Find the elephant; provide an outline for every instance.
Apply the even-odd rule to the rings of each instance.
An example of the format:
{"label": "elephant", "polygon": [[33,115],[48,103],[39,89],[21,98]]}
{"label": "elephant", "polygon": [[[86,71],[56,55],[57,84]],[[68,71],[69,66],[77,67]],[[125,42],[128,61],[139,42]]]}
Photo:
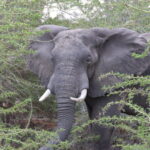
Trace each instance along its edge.
{"label": "elephant", "polygon": [[[109,96],[108,98],[109,91],[103,89],[103,85],[107,86],[122,82],[121,78],[113,76],[109,76],[104,79],[99,80],[99,76],[111,72],[116,72],[137,75],[146,75],[150,73],[150,55],[148,55],[142,59],[136,59],[130,55],[134,52],[137,53],[142,53],[146,48],[150,39],[150,33],[141,34],[135,31],[125,28],[120,28],[112,29],[95,27],[88,29],[70,29],[66,27],[55,25],[41,25],[34,30],[37,31],[42,31],[42,34],[32,38],[29,46],[29,50],[34,49],[35,53],[29,55],[28,60],[28,67],[33,73],[37,74],[46,89],[45,93],[40,97],[39,101],[45,100],[48,96],[52,94],[55,96],[57,105],[57,129],[63,128],[63,130],[59,132],[57,140],[53,141],[49,141],[49,144],[56,144],[67,139],[74,122],[75,104],[80,101],[85,101],[90,119],[96,119],[102,110],[109,102],[118,100],[118,96]],[[102,126],[97,126],[92,131],[102,136],[96,149],[103,150],[111,150],[111,145],[110,143],[113,129]],[[121,111],[119,105],[112,105],[105,113],[106,116],[120,115]],[[39,149],[42,150],[52,150],[52,147],[44,146]]]}

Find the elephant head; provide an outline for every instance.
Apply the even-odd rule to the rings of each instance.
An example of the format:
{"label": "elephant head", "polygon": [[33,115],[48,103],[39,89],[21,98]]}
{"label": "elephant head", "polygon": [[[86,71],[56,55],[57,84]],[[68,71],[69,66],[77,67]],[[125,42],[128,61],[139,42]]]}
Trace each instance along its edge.
{"label": "elephant head", "polygon": [[71,30],[65,27],[58,26],[54,25],[44,25],[37,28],[36,30],[46,30],[46,32],[31,41],[30,48],[36,51],[36,53],[32,54],[29,59],[29,68],[40,77],[41,80],[47,89],[46,91],[40,99],[41,102],[51,93],[55,95],[57,101],[58,119],[58,128],[63,128],[64,130],[59,133],[59,139],[62,141],[66,139],[74,121],[74,113],[75,101],[80,101],[86,99],[86,96],[91,97],[99,97],[105,95],[107,91],[105,91],[101,88],[105,85],[112,85],[117,82],[121,82],[120,78],[114,76],[110,76],[104,79],[99,80],[99,76],[106,73],[111,72],[116,72],[134,74],[139,75],[146,71],[150,64],[148,60],[149,56],[143,59],[136,59],[131,56],[132,52],[141,53],[146,48],[147,40],[142,36],[136,32],[131,30],[122,28],[116,29],[95,28],[87,29],[73,29]]}

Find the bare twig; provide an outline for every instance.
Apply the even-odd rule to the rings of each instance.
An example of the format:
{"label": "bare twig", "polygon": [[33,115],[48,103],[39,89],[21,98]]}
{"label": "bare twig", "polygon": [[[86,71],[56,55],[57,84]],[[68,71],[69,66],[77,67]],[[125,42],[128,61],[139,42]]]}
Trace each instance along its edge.
{"label": "bare twig", "polygon": [[28,128],[30,124],[33,112],[32,100],[31,102],[30,105],[31,103],[30,107],[31,107],[29,116],[27,124],[25,128],[25,129],[29,129]]}

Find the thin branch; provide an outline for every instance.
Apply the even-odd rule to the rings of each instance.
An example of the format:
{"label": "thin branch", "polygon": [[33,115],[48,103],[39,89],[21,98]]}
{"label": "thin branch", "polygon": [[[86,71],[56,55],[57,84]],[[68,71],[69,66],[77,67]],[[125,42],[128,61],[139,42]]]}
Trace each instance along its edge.
{"label": "thin branch", "polygon": [[123,4],[126,6],[132,8],[136,10],[141,11],[145,13],[150,13],[150,11],[145,10],[141,9],[138,8],[133,6],[126,3]]}
{"label": "thin branch", "polygon": [[30,105],[31,107],[31,108],[28,121],[26,126],[25,129],[29,129],[28,128],[30,124],[33,112],[33,109],[32,100],[30,104],[32,105]]}

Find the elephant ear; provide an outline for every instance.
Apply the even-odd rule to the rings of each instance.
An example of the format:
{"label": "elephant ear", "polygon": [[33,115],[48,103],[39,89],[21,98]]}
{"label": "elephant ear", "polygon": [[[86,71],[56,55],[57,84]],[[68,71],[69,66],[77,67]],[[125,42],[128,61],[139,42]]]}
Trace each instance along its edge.
{"label": "elephant ear", "polygon": [[[147,41],[136,32],[128,29],[120,28],[119,29],[107,30],[107,34],[102,34],[104,38],[105,39],[103,44],[98,48],[99,57],[99,61],[96,66],[95,73],[90,83],[89,95],[93,97],[97,97],[102,96],[108,93],[110,91],[106,91],[102,90],[103,86],[110,86],[122,81],[122,79],[113,75],[106,76],[106,78],[104,78],[100,79],[100,76],[110,72],[124,73],[127,74],[140,75],[146,71],[146,70],[150,65],[150,56],[146,56],[145,58],[134,58],[131,53],[142,53],[146,49]],[[100,30],[96,30],[98,36],[101,36],[101,33],[104,32],[101,28]]]}
{"label": "elephant ear", "polygon": [[[29,41],[31,41],[29,46],[29,50],[33,50],[35,51],[34,53],[29,55],[28,60],[28,66],[30,70],[34,73],[38,75],[38,76],[41,80],[42,84],[45,85],[46,88],[52,73],[53,68],[51,52],[54,46],[54,42],[52,41],[55,36],[60,32],[68,29],[65,27],[54,25],[43,25],[38,27],[37,27],[35,31],[42,32],[42,35],[37,35],[39,36],[34,37]],[[43,32],[44,31],[46,32]]]}

